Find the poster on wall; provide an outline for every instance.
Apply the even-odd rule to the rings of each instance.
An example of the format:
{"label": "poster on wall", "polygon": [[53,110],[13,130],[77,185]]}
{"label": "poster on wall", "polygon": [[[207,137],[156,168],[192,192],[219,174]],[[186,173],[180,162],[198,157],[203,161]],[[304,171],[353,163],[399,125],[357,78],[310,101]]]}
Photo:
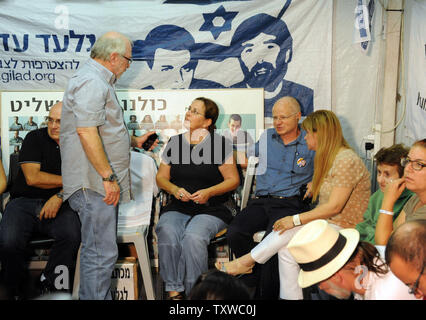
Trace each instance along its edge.
{"label": "poster on wall", "polygon": [[[117,89],[212,89],[235,88],[264,88],[264,118],[268,127],[272,126],[272,108],[275,100],[288,94],[299,100],[304,117],[316,108],[331,108],[331,66],[333,1],[289,0],[245,0],[241,1],[201,0],[116,1],[92,2],[48,0],[42,2],[24,1],[3,1],[0,16],[0,90],[64,90],[68,80],[89,57],[91,47],[102,34],[110,30],[120,31],[129,37],[133,43],[133,62],[128,71],[117,81]],[[17,15],[16,11],[27,13]]]}
{"label": "poster on wall", "polygon": [[[192,101],[198,97],[206,97],[216,102],[220,110],[218,120],[216,121],[217,133],[222,134],[232,140],[236,149],[245,150],[252,143],[258,139],[264,128],[263,105],[263,89],[212,89],[198,90],[118,90],[117,95],[124,112],[124,120],[130,135],[140,136],[149,131],[154,130],[159,136],[160,144],[150,155],[159,163],[162,151],[170,137],[186,131],[184,124],[185,114]],[[51,106],[62,99],[63,91],[39,92],[41,91],[19,92],[7,91],[1,93],[1,144],[3,164],[8,173],[10,155],[19,153],[23,140],[29,131],[47,126],[47,117]]]}
{"label": "poster on wall", "polygon": [[426,2],[411,1],[410,4],[410,17],[409,34],[406,34],[409,38],[408,50],[409,56],[407,60],[407,65],[406,105],[407,113],[405,121],[406,132],[409,138],[414,141],[426,138],[426,49]]}

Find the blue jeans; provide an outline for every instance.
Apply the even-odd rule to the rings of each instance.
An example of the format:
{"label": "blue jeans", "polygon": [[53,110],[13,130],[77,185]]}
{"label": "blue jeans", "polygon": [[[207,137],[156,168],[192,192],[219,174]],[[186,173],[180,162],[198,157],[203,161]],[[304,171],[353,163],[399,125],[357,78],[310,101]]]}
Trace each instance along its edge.
{"label": "blue jeans", "polygon": [[47,200],[41,199],[35,199],[20,197],[11,200],[7,205],[3,216],[0,222],[0,242],[2,266],[4,278],[7,288],[18,294],[24,284],[27,273],[27,249],[28,243],[35,234],[47,236],[56,240],[52,246],[47,265],[43,273],[51,286],[55,285],[55,280],[58,275],[54,272],[56,267],[62,265],[67,267],[69,277],[69,284],[72,284],[77,254],[80,243],[80,222],[77,214],[70,208],[69,204],[66,200],[62,205],[54,219],[39,219],[40,211]]}
{"label": "blue jeans", "polygon": [[186,292],[188,295],[199,276],[208,270],[208,245],[211,239],[221,230],[228,226],[220,218],[205,214],[196,215],[191,218],[191,216],[175,211],[169,211],[162,214],[156,227],[156,231],[158,238],[158,246],[160,270],[160,274],[165,283],[165,291],[171,291]]}
{"label": "blue jeans", "polygon": [[118,206],[107,205],[103,200],[104,196],[89,189],[80,189],[73,194],[69,199],[70,206],[79,213],[81,224],[81,236],[82,244],[80,254],[80,285],[79,296],[81,300],[112,300],[110,290],[112,272],[118,256],[117,237],[117,226]]}

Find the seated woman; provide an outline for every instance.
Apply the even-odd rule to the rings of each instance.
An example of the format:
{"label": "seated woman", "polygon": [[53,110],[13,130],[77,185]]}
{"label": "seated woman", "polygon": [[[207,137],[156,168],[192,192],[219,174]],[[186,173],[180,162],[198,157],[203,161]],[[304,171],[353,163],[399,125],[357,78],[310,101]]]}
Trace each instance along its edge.
{"label": "seated woman", "polygon": [[227,204],[230,199],[230,192],[238,187],[239,179],[233,155],[231,143],[220,135],[214,133],[215,125],[219,112],[216,103],[209,99],[200,97],[194,100],[186,113],[184,123],[189,132],[171,137],[162,156],[162,160],[157,175],[157,184],[160,188],[173,195],[171,203],[162,210],[156,229],[158,244],[160,271],[161,276],[165,283],[165,288],[169,293],[169,297],[174,300],[183,299],[184,292],[189,293],[200,274],[208,270],[208,253],[207,246],[212,238],[230,223],[232,216]]}
{"label": "seated woman", "polygon": [[[367,210],[365,212],[363,218],[364,220],[356,225],[356,229],[360,232],[360,240],[369,242],[374,245],[375,243],[375,236],[376,226],[379,216],[379,209],[381,208],[385,187],[392,181],[402,177],[404,173],[404,168],[401,164],[401,159],[406,157],[409,150],[401,144],[397,144],[387,148],[381,148],[374,157],[377,163],[377,180],[379,188],[370,198]],[[394,206],[394,213],[393,220],[395,221],[405,204],[413,194],[410,190],[404,189],[401,195],[396,202]]]}
{"label": "seated woman", "polygon": [[[377,223],[375,237],[376,245],[386,245],[394,227],[396,228],[406,222],[416,220],[426,220],[426,139],[422,139],[414,143],[409,152],[407,157],[402,159],[401,163],[405,168],[403,177],[395,180],[386,187],[380,211],[379,218]],[[398,217],[393,224],[393,217],[395,209],[395,204],[403,192],[405,188],[415,193],[406,203]]]}
{"label": "seated woman", "polygon": [[277,252],[279,259],[280,295],[282,299],[294,300],[303,298],[302,290],[298,285],[297,280],[300,268],[287,249],[287,245],[296,232],[305,224],[316,219],[325,219],[335,228],[353,228],[362,218],[362,213],[366,210],[370,194],[370,175],[363,162],[350,147],[344,138],[339,120],[333,112],[326,110],[318,110],[308,115],[301,125],[307,132],[305,138],[309,149],[316,151],[314,162],[314,174],[312,184],[313,201],[319,198],[319,204],[312,210],[277,220],[274,225],[274,230],[247,254],[228,263],[217,264],[216,267],[233,275],[250,272],[255,262],[264,263]]}

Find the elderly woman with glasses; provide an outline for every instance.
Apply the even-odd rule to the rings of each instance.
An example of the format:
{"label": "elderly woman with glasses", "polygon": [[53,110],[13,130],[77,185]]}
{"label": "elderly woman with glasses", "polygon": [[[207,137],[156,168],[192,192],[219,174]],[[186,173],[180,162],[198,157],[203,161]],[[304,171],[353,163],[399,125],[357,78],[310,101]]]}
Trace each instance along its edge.
{"label": "elderly woman with glasses", "polygon": [[220,231],[227,227],[232,218],[230,206],[231,192],[236,189],[239,184],[239,176],[233,156],[232,143],[214,132],[215,124],[219,114],[219,110],[215,102],[209,99],[201,97],[195,99],[187,110],[184,122],[187,132],[171,137],[162,155],[162,160],[157,175],[157,185],[172,196],[171,201],[161,212],[159,221],[156,227],[161,278],[165,281],[165,288],[171,300],[179,300],[184,298],[184,292],[189,293],[201,273],[208,271],[208,252],[207,247],[211,239]]}
{"label": "elderly woman with glasses", "polygon": [[[407,157],[401,160],[402,167],[405,167],[403,177],[395,180],[387,186],[385,190],[379,217],[376,228],[375,239],[376,245],[386,245],[393,229],[401,225],[405,222],[417,220],[426,220],[426,139],[422,139],[414,143],[409,152]],[[402,193],[405,188],[415,193],[407,202],[403,208],[397,219],[393,223],[394,207],[395,203]]]}

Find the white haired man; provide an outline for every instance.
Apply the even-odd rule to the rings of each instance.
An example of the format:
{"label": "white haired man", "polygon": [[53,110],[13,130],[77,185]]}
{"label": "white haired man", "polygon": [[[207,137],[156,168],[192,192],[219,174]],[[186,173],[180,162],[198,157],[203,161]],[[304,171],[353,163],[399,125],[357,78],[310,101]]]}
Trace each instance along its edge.
{"label": "white haired man", "polygon": [[118,255],[116,239],[116,227],[119,201],[126,202],[131,199],[129,174],[130,156],[130,147],[140,147],[153,132],[149,132],[141,137],[130,137],[124,122],[122,109],[115,93],[114,83],[125,72],[132,62],[132,43],[128,38],[117,32],[109,32],[98,38],[92,48],[89,60],[82,66],[70,80],[64,94],[62,115],[61,146],[64,198],[69,200],[71,207],[79,213],[82,226],[82,243],[80,259],[81,280],[79,294],[81,300],[99,300],[110,299],[111,274]]}

